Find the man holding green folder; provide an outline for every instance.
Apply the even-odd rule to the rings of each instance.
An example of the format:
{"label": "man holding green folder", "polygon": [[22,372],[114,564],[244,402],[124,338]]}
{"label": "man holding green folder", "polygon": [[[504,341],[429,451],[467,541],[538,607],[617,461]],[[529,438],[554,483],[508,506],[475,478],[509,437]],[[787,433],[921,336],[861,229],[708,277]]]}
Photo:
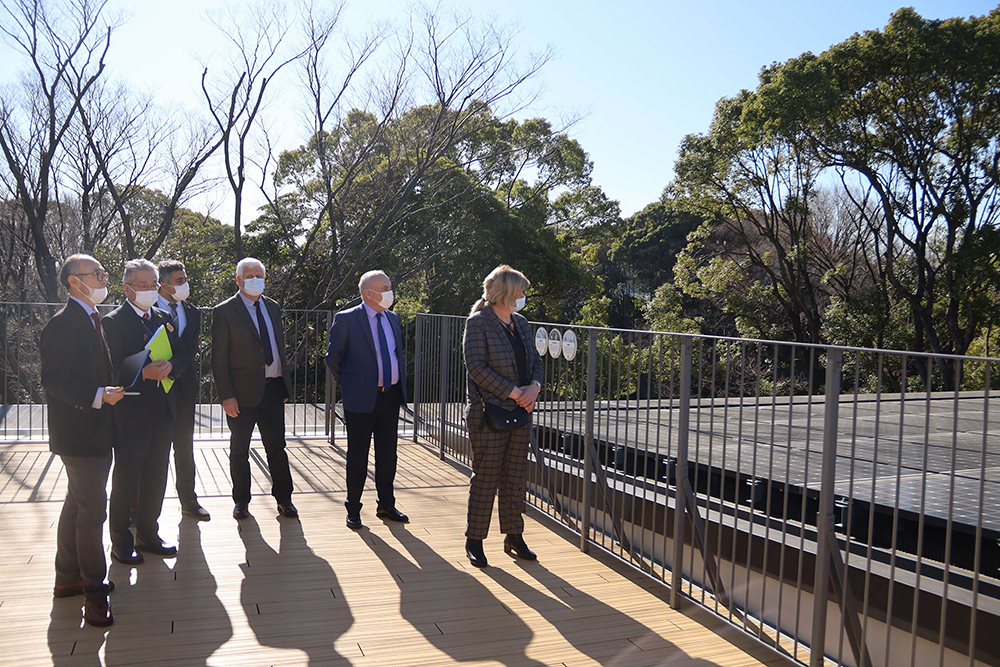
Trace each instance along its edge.
{"label": "man holding green folder", "polygon": [[[109,526],[112,542],[111,558],[125,564],[134,565],[144,562],[143,551],[167,557],[176,555],[176,547],[164,543],[158,533],[158,522],[166,487],[171,433],[175,410],[172,383],[190,363],[190,353],[184,349],[168,314],[154,306],[158,297],[157,268],[146,259],[135,259],[125,263],[123,282],[126,301],[102,319],[102,323],[111,356],[113,372],[120,382],[129,383],[133,378],[120,378],[123,362],[129,357],[148,348],[149,356],[133,386],[126,388],[126,395],[114,408],[116,428],[114,465],[109,513]],[[130,529],[129,511],[134,501],[136,509],[136,532],[134,539]]]}

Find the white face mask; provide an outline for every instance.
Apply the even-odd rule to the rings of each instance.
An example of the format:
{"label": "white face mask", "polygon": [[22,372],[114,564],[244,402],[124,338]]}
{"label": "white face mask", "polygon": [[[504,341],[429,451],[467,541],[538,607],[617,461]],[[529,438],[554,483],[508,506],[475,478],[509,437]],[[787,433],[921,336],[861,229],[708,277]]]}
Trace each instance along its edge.
{"label": "white face mask", "polygon": [[103,302],[106,298],[108,294],[108,290],[106,286],[95,288],[91,288],[81,283],[88,291],[87,298],[95,305]]}
{"label": "white face mask", "polygon": [[173,286],[174,291],[173,295],[172,295],[175,301],[183,301],[187,299],[189,295],[190,291],[189,283],[186,282],[180,285]]}
{"label": "white face mask", "polygon": [[245,278],[243,284],[243,289],[249,296],[259,296],[264,292],[265,284],[265,280],[262,278]]}
{"label": "white face mask", "polygon": [[158,290],[136,291],[133,290],[134,295],[134,299],[133,303],[141,310],[146,311],[158,302]]}
{"label": "white face mask", "polygon": [[392,290],[388,290],[380,293],[377,292],[375,293],[380,294],[380,299],[377,303],[383,308],[388,309],[393,305],[394,301],[394,294]]}
{"label": "white face mask", "polygon": [[517,299],[513,308],[513,312],[517,312],[521,310],[525,307],[526,303],[526,297],[522,296]]}

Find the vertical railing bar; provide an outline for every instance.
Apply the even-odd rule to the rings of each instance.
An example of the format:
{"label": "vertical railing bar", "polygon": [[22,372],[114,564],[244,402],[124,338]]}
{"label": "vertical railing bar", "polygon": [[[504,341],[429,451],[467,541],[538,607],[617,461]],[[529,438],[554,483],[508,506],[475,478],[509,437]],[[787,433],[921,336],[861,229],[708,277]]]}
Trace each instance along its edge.
{"label": "vertical railing bar", "polygon": [[446,412],[447,404],[447,390],[449,378],[448,374],[449,340],[450,329],[448,320],[442,319],[439,356],[440,376],[439,411],[439,428],[438,432],[439,438],[439,458],[444,461],[446,455],[447,425],[447,416]]}
{"label": "vertical railing bar", "polygon": [[693,337],[686,335],[681,337],[680,400],[678,419],[678,439],[677,456],[675,468],[676,472],[674,524],[673,539],[673,553],[670,604],[673,609],[679,609],[681,604],[681,590],[683,571],[683,552],[685,532],[685,495],[682,485],[688,483],[687,472],[688,441],[691,399],[691,382]]}
{"label": "vertical railing bar", "polygon": [[414,370],[413,384],[414,388],[413,403],[413,443],[418,445],[419,441],[420,404],[421,392],[421,384],[423,375],[422,370],[422,347],[423,343],[425,314],[419,313],[415,315]]}
{"label": "vertical railing bar", "polygon": [[920,608],[920,597],[918,593],[921,589],[923,574],[923,551],[926,514],[926,499],[928,472],[930,422],[932,394],[932,369],[930,360],[926,360],[926,368],[924,380],[924,415],[923,438],[923,453],[920,473],[921,481],[917,532],[916,561],[914,575],[914,589],[915,593],[912,613],[910,635],[910,666],[914,667],[916,663],[919,612]]}
{"label": "vertical railing bar", "polygon": [[[739,519],[739,504],[741,467],[742,463],[744,412],[744,405],[746,381],[746,341],[741,341],[739,345],[739,376],[737,393],[738,397],[737,419],[738,423],[736,437],[736,461],[734,469],[733,493],[734,493],[732,505],[734,527],[738,531]],[[730,559],[732,563],[729,590],[735,591],[739,590],[736,585],[737,540],[732,540]],[[731,623],[734,616],[731,609],[728,617]]]}
{"label": "vertical railing bar", "polygon": [[[757,474],[757,463],[759,443],[761,385],[762,349],[762,343],[753,343],[756,349],[754,375],[754,383],[753,394],[754,400],[753,417],[753,444],[750,465],[750,473],[748,481],[750,485],[750,494],[747,515],[747,542],[745,575],[746,579],[746,585],[744,591],[744,602],[743,609],[747,611],[750,607],[750,593],[752,586],[751,580],[753,571],[752,560],[752,549],[754,538],[754,516],[756,512],[755,501]],[[744,615],[743,627],[745,631],[748,627],[748,616]],[[737,489],[737,499],[740,497]],[[739,509],[739,503],[737,503],[737,512]],[[766,578],[766,569],[763,574]]]}
{"label": "vertical railing bar", "polygon": [[[798,358],[799,348],[792,347],[789,352],[790,358],[789,378],[790,376],[788,411],[788,422],[786,438],[784,479],[783,483],[780,549],[779,560],[779,581],[785,581],[785,571],[789,521],[790,481],[791,447],[797,372],[796,367]],[[781,623],[784,599],[784,586],[779,586],[777,605],[777,626],[781,628]],[[775,638],[775,647],[780,649],[780,632]],[[797,646],[798,637],[794,637],[794,645]]]}
{"label": "vertical railing bar", "polygon": [[595,450],[594,442],[595,428],[595,388],[597,368],[597,350],[596,341],[598,333],[596,329],[588,329],[586,404],[584,449],[584,467],[583,476],[584,482],[582,498],[581,543],[580,548],[585,554],[589,549],[588,545],[590,537],[593,496],[592,467],[598,464],[592,454]]}
{"label": "vertical railing bar", "polygon": [[[777,400],[779,392],[779,368],[780,364],[779,345],[773,344],[771,383],[772,381],[771,412],[767,472],[767,484],[765,501],[763,542],[764,541],[760,605],[761,612],[767,608],[768,569],[771,535],[771,512],[772,494],[774,486],[774,460],[776,445],[776,431],[778,407]],[[758,637],[764,642],[767,638],[764,623],[760,623]],[[775,627],[780,629],[780,623],[776,623]]]}
{"label": "vertical railing bar", "polygon": [[[696,436],[695,447],[694,489],[697,490],[700,471],[702,467],[701,462],[708,460],[705,466],[707,492],[705,496],[705,508],[707,516],[711,506],[711,483],[713,452],[716,437],[709,435],[708,440],[708,450],[706,458],[702,458],[700,437]],[[719,343],[712,347],[709,365],[711,378],[708,415],[710,432],[714,434],[716,419],[716,405],[718,397],[716,377],[718,372],[718,351]],[[703,585],[710,580],[708,573],[710,567],[703,552],[702,557],[702,566],[699,580],[702,584],[698,595],[700,604],[705,604],[707,586]],[[715,584],[713,580],[713,610],[717,611],[719,603],[719,591],[714,590]],[[694,540],[691,547],[694,554]],[[697,503],[697,493],[694,497]],[[708,531],[706,529],[706,540]]]}
{"label": "vertical railing bar", "polygon": [[[900,503],[903,443],[904,435],[906,394],[908,382],[908,360],[906,354],[900,356],[900,375],[901,379],[898,426],[895,489],[895,497],[893,503],[893,522],[890,553],[889,581],[895,580],[900,517]],[[890,586],[887,604],[884,649],[887,666],[891,650],[893,608],[895,587]]]}
{"label": "vertical railing bar", "polygon": [[[951,555],[954,505],[955,499],[955,485],[958,474],[957,457],[961,383],[963,365],[961,361],[955,361],[954,378],[953,410],[951,456],[948,474],[949,482],[945,542],[943,561],[943,577],[940,610],[939,643],[939,664],[944,664],[947,617],[949,594],[949,588],[951,577]],[[974,647],[970,647],[970,652],[974,654]]]}
{"label": "vertical railing bar", "polygon": [[[977,637],[977,622],[982,550],[984,512],[980,511],[977,518],[976,533],[976,546],[974,556],[972,595],[972,600],[970,612],[969,667],[975,667],[975,649]],[[978,507],[983,508],[985,501],[985,491],[989,426],[989,409],[992,369],[992,363],[985,361],[984,382],[982,443],[980,458]]]}
{"label": "vertical railing bar", "polygon": [[817,525],[816,562],[813,591],[814,597],[810,662],[812,667],[822,667],[825,662],[825,647],[828,594],[830,586],[831,554],[833,539],[833,515],[836,474],[837,443],[842,357],[842,349],[830,347],[827,351],[827,358],[821,475],[820,502]]}
{"label": "vertical railing bar", "polygon": [[[867,645],[869,610],[868,600],[870,599],[874,548],[874,541],[876,494],[879,481],[879,461],[882,405],[881,398],[883,386],[884,368],[884,356],[880,351],[876,356],[877,371],[875,393],[875,413],[873,431],[873,443],[871,491],[868,512],[868,524],[866,558],[864,598],[861,645]],[[883,661],[887,660],[889,656],[884,656]]]}

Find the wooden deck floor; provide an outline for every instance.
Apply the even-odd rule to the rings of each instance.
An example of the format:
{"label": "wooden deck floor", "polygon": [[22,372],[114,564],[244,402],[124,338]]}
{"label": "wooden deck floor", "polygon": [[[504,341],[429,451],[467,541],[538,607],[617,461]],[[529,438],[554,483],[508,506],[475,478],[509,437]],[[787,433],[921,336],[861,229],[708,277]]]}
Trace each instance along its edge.
{"label": "wooden deck floor", "polygon": [[491,567],[478,571],[464,557],[464,513],[468,481],[466,473],[441,461],[423,446],[401,442],[397,492],[398,506],[412,517],[409,525],[388,524],[374,518],[374,491],[366,493],[365,528],[355,533],[344,527],[343,442],[300,441],[288,443],[301,521],[277,518],[263,466],[254,465],[254,519],[237,523],[230,516],[227,445],[216,441],[197,444],[201,499],[214,518],[206,524],[182,517],[171,487],[161,518],[161,535],[180,546],[175,560],[150,556],[135,569],[112,563],[114,625],[106,631],[81,624],[82,598],[52,599],[55,526],[66,484],[61,465],[42,445],[0,444],[0,665],[237,665],[241,667],[276,665],[436,666],[441,665],[647,665],[708,666],[783,665],[787,662],[694,605],[679,613],[666,605],[667,590],[602,554],[581,554],[572,536],[536,514],[527,515],[526,540],[541,558],[531,563],[505,557],[499,535],[486,542]]}

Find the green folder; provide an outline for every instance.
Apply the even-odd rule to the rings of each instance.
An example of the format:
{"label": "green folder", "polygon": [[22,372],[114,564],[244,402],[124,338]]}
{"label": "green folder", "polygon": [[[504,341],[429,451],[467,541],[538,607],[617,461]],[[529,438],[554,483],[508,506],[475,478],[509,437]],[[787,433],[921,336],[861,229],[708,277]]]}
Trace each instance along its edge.
{"label": "green folder", "polygon": [[[173,355],[172,349],[169,341],[165,325],[161,325],[154,334],[145,346],[150,352],[150,359],[154,361],[161,360],[170,360]],[[171,378],[166,378],[161,381],[161,385],[165,392],[169,392],[174,382]]]}

